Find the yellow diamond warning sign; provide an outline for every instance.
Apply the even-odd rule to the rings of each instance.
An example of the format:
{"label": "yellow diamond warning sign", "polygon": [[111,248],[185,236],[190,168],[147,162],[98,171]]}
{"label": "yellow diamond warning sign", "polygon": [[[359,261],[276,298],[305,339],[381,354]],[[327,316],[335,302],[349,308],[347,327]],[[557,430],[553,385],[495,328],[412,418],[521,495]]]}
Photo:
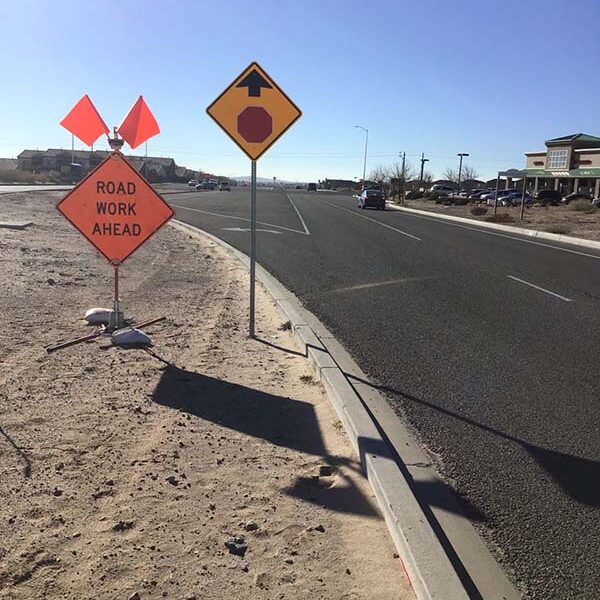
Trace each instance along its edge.
{"label": "yellow diamond warning sign", "polygon": [[253,62],[239,75],[207,109],[207,112],[246,154],[252,160],[257,160],[302,114],[300,110],[257,63]]}

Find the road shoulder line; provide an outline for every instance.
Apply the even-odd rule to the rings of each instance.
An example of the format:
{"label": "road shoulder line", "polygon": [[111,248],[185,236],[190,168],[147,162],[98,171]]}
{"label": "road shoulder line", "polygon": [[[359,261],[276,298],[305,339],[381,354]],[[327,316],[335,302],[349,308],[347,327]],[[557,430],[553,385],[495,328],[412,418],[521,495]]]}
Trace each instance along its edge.
{"label": "road shoulder line", "polygon": [[[358,395],[337,363],[311,327],[301,315],[304,310],[300,302],[278,281],[263,268],[257,264],[257,276],[273,297],[281,313],[290,321],[293,332],[304,348],[327,392],[345,428],[351,442],[358,453],[365,473],[374,493],[409,577],[412,586],[418,600],[468,600],[468,595],[432,527],[414,495],[408,481],[394,458],[391,450]],[[175,228],[207,237],[227,249],[245,265],[249,267],[249,257],[245,255],[222,240],[196,227],[175,220],[170,223]]]}
{"label": "road shoulder line", "polygon": [[307,235],[311,235],[309,230],[301,214],[288,193],[286,193],[286,195],[289,201],[296,212],[300,220],[305,232]]}
{"label": "road shoulder line", "polygon": [[[516,227],[499,224],[473,220],[468,218],[460,217],[394,205],[388,202],[388,207],[394,210],[408,213],[425,218],[436,219],[450,221],[457,223],[470,225],[470,228],[476,230],[478,228],[498,230],[507,234],[511,233],[533,238],[546,240],[593,249],[600,250],[600,241],[590,240],[559,234],[544,232],[539,230]],[[537,242],[538,245],[545,246],[594,258],[600,258],[600,257],[550,245]],[[537,243],[531,240],[519,240],[533,243]],[[507,235],[504,237],[512,237]]]}

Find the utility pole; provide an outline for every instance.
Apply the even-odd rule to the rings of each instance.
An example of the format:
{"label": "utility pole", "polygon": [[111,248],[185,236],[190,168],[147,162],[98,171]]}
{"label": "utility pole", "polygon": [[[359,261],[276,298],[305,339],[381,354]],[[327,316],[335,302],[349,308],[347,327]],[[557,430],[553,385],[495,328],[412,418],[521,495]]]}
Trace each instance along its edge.
{"label": "utility pole", "polygon": [[402,163],[401,178],[401,182],[399,185],[399,199],[402,206],[404,204],[406,177],[406,171],[405,167],[406,159],[406,152],[402,151]]}
{"label": "utility pole", "polygon": [[425,163],[429,161],[430,160],[424,157],[424,153],[422,153],[422,157],[420,160],[421,164],[420,175],[420,188],[423,188],[423,184],[424,168]]}

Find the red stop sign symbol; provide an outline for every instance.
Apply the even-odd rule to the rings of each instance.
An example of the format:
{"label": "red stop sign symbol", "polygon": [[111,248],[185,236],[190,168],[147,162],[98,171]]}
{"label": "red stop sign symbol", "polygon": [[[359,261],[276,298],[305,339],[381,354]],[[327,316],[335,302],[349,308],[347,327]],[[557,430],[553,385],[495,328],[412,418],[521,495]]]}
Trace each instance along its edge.
{"label": "red stop sign symbol", "polygon": [[267,139],[271,134],[273,130],[272,117],[264,108],[256,106],[246,107],[238,116],[237,125],[238,131],[247,142],[252,143],[261,143]]}

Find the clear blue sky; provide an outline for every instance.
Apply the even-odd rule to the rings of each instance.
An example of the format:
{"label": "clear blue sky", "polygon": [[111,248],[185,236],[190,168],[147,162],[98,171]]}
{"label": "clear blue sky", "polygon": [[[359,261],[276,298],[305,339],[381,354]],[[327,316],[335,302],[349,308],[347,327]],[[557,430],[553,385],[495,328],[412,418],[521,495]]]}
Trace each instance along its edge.
{"label": "clear blue sky", "polygon": [[23,148],[71,147],[71,136],[57,124],[84,93],[88,93],[109,126],[118,125],[138,95],[143,94],[161,126],[161,134],[149,141],[148,154],[174,157],[179,164],[227,175],[249,174],[249,161],[206,115],[205,108],[253,59],[260,63],[303,111],[303,117],[259,160],[258,176],[297,180],[361,177],[364,134],[354,124],[370,129],[368,168],[392,162],[403,149],[415,167],[422,151],[431,159],[427,168],[438,177],[446,167],[457,167],[456,152],[470,152],[468,162],[487,178],[499,169],[522,166],[524,151],[543,149],[545,139],[577,132],[600,135],[599,107],[600,5],[597,0],[510,0],[501,2],[470,0],[411,2],[403,0],[226,0],[222,1],[110,0],[67,1],[21,0],[0,3],[1,36],[0,157],[16,156]]}

